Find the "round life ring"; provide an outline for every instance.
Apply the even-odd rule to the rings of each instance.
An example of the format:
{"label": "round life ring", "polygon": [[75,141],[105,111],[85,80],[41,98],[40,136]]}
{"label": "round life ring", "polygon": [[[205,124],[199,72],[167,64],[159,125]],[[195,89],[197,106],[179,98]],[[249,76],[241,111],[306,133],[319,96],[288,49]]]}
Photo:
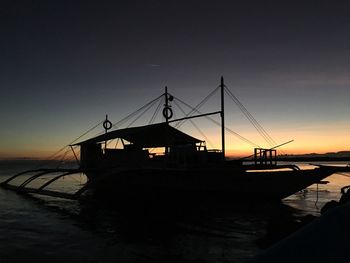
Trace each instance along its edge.
{"label": "round life ring", "polygon": [[162,114],[163,112],[163,116],[167,119],[171,119],[173,117],[173,113],[172,109],[168,106],[164,108]]}
{"label": "round life ring", "polygon": [[105,130],[108,130],[112,128],[112,124],[111,121],[107,120],[106,119],[103,123],[103,126]]}

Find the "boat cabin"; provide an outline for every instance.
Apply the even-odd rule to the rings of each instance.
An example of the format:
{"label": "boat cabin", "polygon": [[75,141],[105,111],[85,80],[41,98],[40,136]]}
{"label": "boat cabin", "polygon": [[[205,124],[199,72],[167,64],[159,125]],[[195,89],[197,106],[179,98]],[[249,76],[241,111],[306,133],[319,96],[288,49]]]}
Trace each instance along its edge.
{"label": "boat cabin", "polygon": [[[96,169],[110,167],[172,167],[177,168],[193,166],[197,166],[204,163],[217,162],[221,160],[221,152],[217,151],[208,151],[204,142],[187,134],[182,132],[166,123],[160,123],[151,125],[114,130],[79,143],[80,147],[80,165],[82,169]],[[116,142],[112,148],[112,139],[121,142],[122,148],[115,147]]]}

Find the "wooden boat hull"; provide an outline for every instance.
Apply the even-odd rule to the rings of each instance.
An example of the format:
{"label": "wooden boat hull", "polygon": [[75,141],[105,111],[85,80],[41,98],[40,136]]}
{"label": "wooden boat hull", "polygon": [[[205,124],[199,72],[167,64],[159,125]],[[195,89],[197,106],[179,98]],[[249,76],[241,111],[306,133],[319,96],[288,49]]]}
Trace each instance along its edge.
{"label": "wooden boat hull", "polygon": [[177,169],[138,169],[118,170],[106,172],[100,171],[86,172],[89,178],[90,188],[93,188],[98,195],[120,195],[124,197],[129,196],[156,196],[160,197],[165,196],[178,198],[182,197],[203,196],[248,199],[257,199],[280,200],[306,188],[314,183],[318,183],[323,179],[334,173],[334,169],[326,167],[321,167],[310,170],[256,171],[251,172],[237,169],[189,169],[185,170]]}

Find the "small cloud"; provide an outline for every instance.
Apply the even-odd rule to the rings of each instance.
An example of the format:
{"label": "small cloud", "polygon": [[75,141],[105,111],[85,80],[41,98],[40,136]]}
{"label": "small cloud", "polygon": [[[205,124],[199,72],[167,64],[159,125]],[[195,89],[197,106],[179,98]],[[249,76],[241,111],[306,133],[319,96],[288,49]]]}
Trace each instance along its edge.
{"label": "small cloud", "polygon": [[162,65],[156,64],[146,64],[146,66],[151,67],[159,67]]}

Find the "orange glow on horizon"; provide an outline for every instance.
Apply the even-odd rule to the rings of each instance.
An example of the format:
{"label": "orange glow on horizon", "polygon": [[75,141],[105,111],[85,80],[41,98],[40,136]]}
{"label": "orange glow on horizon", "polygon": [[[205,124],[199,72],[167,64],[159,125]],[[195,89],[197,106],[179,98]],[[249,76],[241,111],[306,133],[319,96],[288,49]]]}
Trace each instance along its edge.
{"label": "orange glow on horizon", "polygon": [[[285,155],[283,154],[292,155],[308,154],[312,153],[323,154],[331,152],[349,151],[350,146],[345,147],[343,146],[330,144],[328,147],[314,145],[314,146],[309,145],[306,147],[301,143],[297,143],[293,146],[290,146],[277,149],[277,154],[280,155]],[[0,159],[46,159],[53,155],[56,151],[44,150],[40,151],[36,150],[31,151],[18,151],[4,152],[0,152]],[[230,158],[240,158],[249,156],[254,153],[254,149],[251,147],[241,147],[237,148],[231,147],[226,146],[226,156]],[[215,149],[221,149],[221,147],[215,147]],[[61,159],[59,155],[56,159]],[[212,149],[210,146],[208,149]]]}
{"label": "orange glow on horizon", "polygon": [[[272,135],[278,144],[294,139],[294,141],[277,149],[278,154],[285,154],[290,155],[315,153],[322,154],[330,152],[350,151],[350,124],[337,125],[337,129],[333,130],[331,125],[327,125],[323,124],[322,126],[314,127],[308,129],[303,127],[298,129],[291,127],[284,127],[281,129],[275,129],[275,133],[279,136]],[[4,145],[0,152],[0,159],[32,158],[43,159],[50,157],[61,147],[57,145],[64,144],[58,141],[49,141],[48,145],[45,145],[46,140],[36,144],[32,143],[26,143],[23,139],[9,145]],[[247,144],[231,134],[226,133],[226,157],[244,157],[252,155],[254,150],[254,146]],[[221,149],[221,140],[219,128],[208,127],[208,131],[205,132],[209,139],[206,143],[208,149]],[[240,133],[250,140],[266,148],[271,148],[257,135],[255,131],[241,131]],[[204,139],[201,135],[192,130],[183,131],[197,138]],[[71,151],[68,147],[68,154],[71,155]],[[64,150],[61,154],[64,154]]]}

